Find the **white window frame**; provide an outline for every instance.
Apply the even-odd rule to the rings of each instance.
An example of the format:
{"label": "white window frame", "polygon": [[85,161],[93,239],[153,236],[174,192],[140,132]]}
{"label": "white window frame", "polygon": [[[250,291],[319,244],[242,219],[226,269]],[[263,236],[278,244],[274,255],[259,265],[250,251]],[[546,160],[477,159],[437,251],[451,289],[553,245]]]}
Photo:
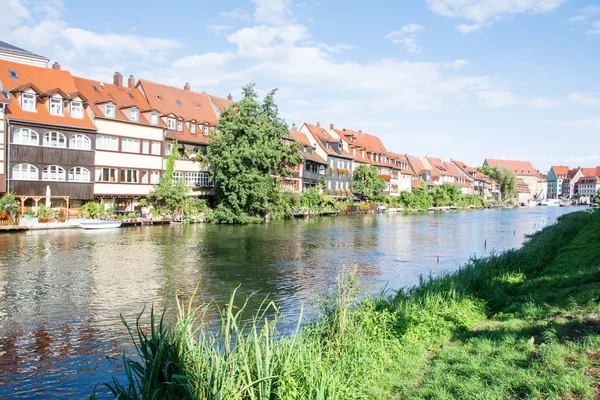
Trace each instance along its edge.
{"label": "white window frame", "polygon": [[173,144],[171,143],[167,143],[165,149],[165,155],[168,156],[172,154],[173,148]]}
{"label": "white window frame", "polygon": [[175,130],[176,128],[176,120],[173,118],[167,118],[167,128],[170,130]]}
{"label": "white window frame", "polygon": [[39,172],[38,168],[31,164],[25,163],[21,163],[13,166],[12,171],[12,180],[24,180],[37,181],[39,178]]}
{"label": "white window frame", "polygon": [[13,134],[13,138],[12,143],[15,144],[28,145],[32,145],[39,146],[39,134],[31,129],[25,128],[14,130]]}
{"label": "white window frame", "polygon": [[196,125],[194,123],[190,123],[189,125],[189,129],[191,134],[195,134],[196,132]]}
{"label": "white window frame", "polygon": [[130,121],[134,122],[138,122],[139,118],[139,114],[137,108],[131,108],[129,112],[129,117]]}
{"label": "white window frame", "polygon": [[208,125],[204,125],[202,126],[203,134],[206,136],[208,136],[209,132],[209,127]]}
{"label": "white window frame", "polygon": [[[117,168],[105,167],[96,167],[95,172],[95,182],[109,182],[114,183],[118,182],[119,177]],[[109,171],[107,175],[108,179],[106,180],[103,179],[104,174],[104,170],[105,170]],[[114,177],[114,180],[110,180],[112,175],[113,179]]]}
{"label": "white window frame", "polygon": [[112,136],[96,135],[96,150],[119,151],[119,142],[118,137]]}
{"label": "white window frame", "polygon": [[150,184],[158,184],[160,181],[160,172],[158,171],[151,171],[150,176]]}
{"label": "white window frame", "polygon": [[43,134],[43,146],[46,147],[63,148],[67,148],[67,141],[65,135],[59,132],[54,131],[50,131]]}
{"label": "white window frame", "polygon": [[149,154],[150,152],[150,142],[147,140],[143,140],[142,143],[142,154]]}
{"label": "white window frame", "polygon": [[121,140],[121,150],[122,152],[135,153],[140,153],[140,143],[139,139],[123,138]]}
{"label": "white window frame", "polygon": [[151,142],[151,148],[150,153],[153,155],[161,155],[161,143],[156,141],[152,141],[154,142]]}
{"label": "white window frame", "polygon": [[185,182],[187,186],[194,187],[210,187],[210,174],[207,172],[190,172],[186,174],[186,178]]}
{"label": "white window frame", "polygon": [[74,167],[69,170],[68,175],[68,180],[71,182],[82,182],[89,183],[90,181],[91,176],[90,172],[87,168],[81,167]]}
{"label": "white window frame", "polygon": [[61,98],[51,97],[49,100],[49,107],[50,113],[51,115],[62,116],[64,115],[63,99]]}
{"label": "white window frame", "polygon": [[183,130],[183,122],[181,121],[177,121],[176,125],[176,129],[178,132],[182,132]]}
{"label": "white window frame", "polygon": [[66,173],[65,169],[57,165],[50,165],[43,168],[42,173],[42,181],[66,181]]}
{"label": "white window frame", "polygon": [[159,117],[158,113],[154,112],[153,111],[150,115],[150,123],[153,125],[158,125],[159,123]]}
{"label": "white window frame", "polygon": [[148,170],[141,170],[140,173],[140,183],[144,184],[148,184],[149,182],[149,177],[150,175]]}
{"label": "white window frame", "polygon": [[173,175],[173,180],[172,184],[174,185],[179,181],[184,182],[184,176],[182,172],[174,172]]}
{"label": "white window frame", "polygon": [[21,98],[21,107],[23,111],[32,112],[36,112],[36,95],[31,93],[22,93]]}
{"label": "white window frame", "polygon": [[105,104],[105,116],[111,118],[115,118],[115,108],[114,104],[110,103],[106,103],[108,104]]}
{"label": "white window frame", "polygon": [[73,149],[86,150],[91,150],[91,139],[84,135],[78,134],[74,135],[72,135],[69,140],[69,148]]}
{"label": "white window frame", "polygon": [[135,169],[121,169],[120,172],[120,182],[123,183],[140,183],[139,178],[140,178],[139,174],[139,170]]}
{"label": "white window frame", "polygon": [[71,117],[74,118],[83,119],[84,114],[83,113],[83,102],[81,101],[71,101],[70,110]]}

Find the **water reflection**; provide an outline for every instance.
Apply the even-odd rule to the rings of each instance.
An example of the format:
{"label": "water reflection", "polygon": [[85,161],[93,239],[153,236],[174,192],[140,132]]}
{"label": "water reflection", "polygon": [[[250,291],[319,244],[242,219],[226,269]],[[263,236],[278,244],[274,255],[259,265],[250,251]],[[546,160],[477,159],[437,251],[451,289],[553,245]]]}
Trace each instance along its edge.
{"label": "water reflection", "polygon": [[92,232],[74,230],[41,232],[0,236],[0,394],[0,398],[87,397],[95,384],[107,381],[113,367],[103,358],[107,355],[118,355],[126,341],[126,333],[119,320],[121,312],[130,322],[145,305],[173,310],[176,294],[188,298],[197,289],[198,303],[213,299],[222,306],[232,291],[239,286],[239,304],[250,294],[249,309],[256,309],[268,294],[284,311],[282,330],[294,328],[301,301],[306,303],[330,287],[341,270],[357,267],[361,280],[377,291],[387,285],[393,288],[415,284],[419,275],[455,269],[473,256],[519,246],[526,234],[554,221],[558,215],[574,209],[538,208],[431,214],[396,214],[282,222],[248,226],[177,225]]}

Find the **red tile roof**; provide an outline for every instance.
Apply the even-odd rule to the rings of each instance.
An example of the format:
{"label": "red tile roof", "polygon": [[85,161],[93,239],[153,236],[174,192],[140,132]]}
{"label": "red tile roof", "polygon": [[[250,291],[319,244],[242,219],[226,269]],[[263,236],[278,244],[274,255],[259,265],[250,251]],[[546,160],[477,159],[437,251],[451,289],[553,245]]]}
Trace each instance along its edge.
{"label": "red tile roof", "polygon": [[411,167],[417,176],[418,175],[426,174],[428,170],[427,170],[419,157],[413,156],[407,154],[406,156],[408,160]]}
{"label": "red tile roof", "polygon": [[322,164],[327,165],[327,162],[321,157],[317,154],[310,151],[304,152],[302,147],[306,146],[309,150],[314,150],[315,148],[310,142],[305,134],[296,130],[290,130],[290,134],[293,139],[301,143],[301,148],[297,149],[300,153],[305,159],[310,160]]}
{"label": "red tile roof", "polygon": [[590,168],[581,168],[582,172],[584,175],[585,176],[596,176],[600,175],[600,167],[595,167]]}
{"label": "red tile roof", "polygon": [[[75,98],[70,94],[76,94],[78,91],[72,76],[68,71],[37,67],[0,60],[0,79],[3,83],[5,90],[11,92],[9,96],[11,101],[6,113],[8,118],[45,124],[95,130],[96,128],[88,114],[84,112],[83,118],[71,118],[69,107],[64,107],[64,116],[51,115],[47,106],[38,98],[36,105],[37,112],[23,111],[15,95],[20,90],[31,87],[43,97],[50,93],[55,93],[58,89],[69,98]],[[16,72],[17,78],[10,77],[9,69]]]}
{"label": "red tile roof", "polygon": [[115,119],[122,121],[131,122],[129,117],[123,112],[135,105],[139,112],[138,115],[139,123],[150,125],[149,114],[142,112],[151,110],[151,106],[138,88],[121,87],[121,89],[115,85],[79,77],[74,77],[75,83],[78,89],[87,99],[93,112],[97,118],[105,118],[104,107],[97,106],[111,102],[116,105],[115,115]]}
{"label": "red tile roof", "polygon": [[530,161],[509,160],[489,159],[485,159],[484,164],[490,167],[500,166],[505,167],[515,172],[517,176],[531,176],[542,177],[539,173],[533,166]]}
{"label": "red tile roof", "polygon": [[443,161],[444,165],[448,174],[448,175],[452,176],[456,178],[463,178],[465,179],[472,178],[470,175],[468,178],[462,173],[461,172],[457,165],[452,162],[447,162]]}
{"label": "red tile roof", "polygon": [[567,166],[552,166],[551,168],[554,172],[557,177],[560,175],[567,175],[569,170],[569,167]]}
{"label": "red tile roof", "polygon": [[313,136],[317,139],[317,145],[321,147],[327,154],[341,156],[349,158],[352,158],[351,154],[350,154],[348,149],[344,145],[343,150],[341,155],[330,146],[325,146],[325,143],[334,144],[339,142],[339,139],[333,136],[325,129],[319,125],[314,125],[307,123],[303,124],[305,125]]}

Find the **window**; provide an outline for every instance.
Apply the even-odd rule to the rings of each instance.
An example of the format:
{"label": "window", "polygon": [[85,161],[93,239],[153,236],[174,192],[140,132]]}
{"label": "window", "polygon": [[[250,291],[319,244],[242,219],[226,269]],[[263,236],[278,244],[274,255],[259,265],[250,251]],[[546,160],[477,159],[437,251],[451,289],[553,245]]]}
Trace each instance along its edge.
{"label": "window", "polygon": [[118,139],[117,137],[105,136],[97,135],[96,140],[96,150],[102,150],[117,151],[119,150],[118,143]]}
{"label": "window", "polygon": [[210,186],[209,177],[209,173],[203,172],[199,173],[187,173],[186,176],[186,185],[189,186],[196,186],[205,187]]}
{"label": "window", "polygon": [[139,140],[135,139],[127,139],[123,138],[121,145],[122,143],[121,151],[124,152],[139,153],[140,151],[140,144]]}
{"label": "window", "polygon": [[80,101],[72,101],[71,104],[71,117],[76,118],[82,119],[83,117],[83,103]]}
{"label": "window", "polygon": [[17,129],[13,134],[13,144],[34,145],[39,145],[39,135],[35,132],[29,129]]}
{"label": "window", "polygon": [[49,104],[50,106],[50,114],[53,115],[57,115],[62,116],[63,114],[63,104],[62,99],[58,98],[50,98]]}
{"label": "window", "polygon": [[189,127],[190,133],[195,134],[196,132],[196,125],[194,123],[190,123]]}
{"label": "window", "polygon": [[130,111],[130,121],[134,122],[138,122],[138,112],[137,108],[131,108]]}
{"label": "window", "polygon": [[61,133],[57,132],[48,132],[44,134],[43,139],[43,146],[49,147],[53,147],[66,148],[66,140],[65,136]]}
{"label": "window", "polygon": [[182,102],[178,99],[176,99],[176,103],[178,106],[182,106]]}
{"label": "window", "polygon": [[22,107],[23,111],[35,112],[36,110],[35,106],[36,102],[36,97],[34,94],[28,93],[23,93],[22,96]]}
{"label": "window", "polygon": [[204,125],[202,128],[203,130],[203,134],[206,136],[208,136],[209,132],[209,127],[208,125]]}
{"label": "window", "polygon": [[96,174],[95,178],[96,182],[117,182],[117,174],[118,172],[116,168],[96,168]]}
{"label": "window", "polygon": [[12,170],[12,179],[17,180],[38,180],[38,169],[34,166],[30,164],[19,164],[14,166]]}
{"label": "window", "polygon": [[150,123],[154,125],[158,125],[158,113],[154,112],[152,112],[150,116]]}
{"label": "window", "polygon": [[18,79],[18,75],[16,71],[13,70],[9,70],[9,76],[13,79]]}
{"label": "window", "polygon": [[141,183],[144,184],[148,184],[149,181],[149,177],[148,170],[142,170],[141,173]]}
{"label": "window", "polygon": [[172,154],[173,144],[171,143],[167,143],[166,146],[165,151],[165,155],[167,155],[167,156]]}
{"label": "window", "polygon": [[184,179],[183,174],[182,172],[174,172],[173,177],[173,185],[174,185],[178,182],[183,182]]}
{"label": "window", "polygon": [[138,170],[130,169],[121,169],[121,182],[124,183],[139,183],[139,172]]}
{"label": "window", "polygon": [[91,141],[87,136],[81,135],[77,134],[79,135],[74,135],[70,137],[70,143],[69,147],[72,149],[89,150],[91,150]]}
{"label": "window", "polygon": [[146,140],[145,139],[142,143],[142,153],[145,154],[149,154],[150,150],[150,142]]}
{"label": "window", "polygon": [[160,172],[156,171],[152,171],[151,173],[150,182],[152,184],[158,184],[160,181]]}
{"label": "window", "polygon": [[43,169],[42,176],[42,180],[51,181],[66,181],[66,175],[65,171],[62,167],[54,165],[50,166],[48,166]]}
{"label": "window", "polygon": [[115,116],[115,108],[113,104],[111,103],[109,103],[105,105],[105,116],[107,117],[114,118]]}
{"label": "window", "polygon": [[156,155],[161,155],[161,143],[159,142],[152,142],[151,150],[151,154]]}
{"label": "window", "polygon": [[176,122],[175,119],[171,118],[167,118],[167,126],[169,130],[174,130],[176,126]]}
{"label": "window", "polygon": [[90,182],[90,173],[88,169],[81,167],[75,167],[71,169],[70,168],[69,173],[68,180],[72,182]]}
{"label": "window", "polygon": [[177,121],[177,131],[181,132],[183,129],[183,123],[181,121]]}

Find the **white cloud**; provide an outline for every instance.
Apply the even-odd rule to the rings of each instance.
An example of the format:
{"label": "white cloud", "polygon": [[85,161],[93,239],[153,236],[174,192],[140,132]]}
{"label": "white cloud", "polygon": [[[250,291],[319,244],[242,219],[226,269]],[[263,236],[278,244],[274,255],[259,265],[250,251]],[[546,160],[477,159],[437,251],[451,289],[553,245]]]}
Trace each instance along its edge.
{"label": "white cloud", "polygon": [[592,25],[593,29],[587,31],[588,34],[600,34],[600,20],[592,23]]}
{"label": "white cloud", "polygon": [[260,24],[281,25],[291,22],[291,13],[289,8],[291,4],[291,0],[252,0],[255,6],[254,18],[256,22]]}
{"label": "white cloud", "polygon": [[551,12],[568,0],[426,0],[427,5],[433,12],[448,17],[462,19],[472,22],[469,24],[462,24],[455,26],[461,33],[467,33],[479,30],[483,27],[491,24],[497,20],[506,16],[529,13],[533,14]]}
{"label": "white cloud", "polygon": [[210,31],[216,34],[221,34],[225,32],[230,31],[234,28],[233,27],[229,25],[210,25],[206,28]]}
{"label": "white cloud", "polygon": [[600,106],[600,93],[570,93],[568,96],[568,100],[570,103],[583,105],[588,106]]}
{"label": "white cloud", "polygon": [[478,91],[477,96],[484,105],[494,108],[512,106],[528,106],[536,108],[550,108],[555,107],[560,104],[560,100],[553,98],[538,97],[529,99],[522,99],[515,93],[505,90],[489,90],[485,91]]}
{"label": "white cloud", "polygon": [[343,44],[329,45],[322,43],[318,43],[317,46],[327,52],[332,53],[340,53],[346,50],[349,50],[353,48],[352,46]]}
{"label": "white cloud", "polygon": [[420,47],[416,44],[417,33],[424,30],[423,26],[415,24],[408,24],[403,27],[399,30],[391,32],[384,37],[390,40],[395,44],[400,44],[404,46],[409,52],[413,53],[417,53],[421,51]]}
{"label": "white cloud", "polygon": [[452,62],[451,62],[445,64],[446,68],[447,68],[451,69],[455,71],[459,71],[460,70],[468,65],[468,61],[463,59],[459,59]]}
{"label": "white cloud", "polygon": [[230,20],[235,20],[248,21],[252,18],[251,17],[248,11],[242,9],[236,8],[236,9],[219,13],[219,17]]}
{"label": "white cloud", "polygon": [[589,20],[588,19],[596,15],[600,14],[600,6],[595,5],[591,5],[589,6],[582,8],[584,9],[579,10],[578,14],[570,18],[569,17],[569,22],[576,23],[585,23]]}

